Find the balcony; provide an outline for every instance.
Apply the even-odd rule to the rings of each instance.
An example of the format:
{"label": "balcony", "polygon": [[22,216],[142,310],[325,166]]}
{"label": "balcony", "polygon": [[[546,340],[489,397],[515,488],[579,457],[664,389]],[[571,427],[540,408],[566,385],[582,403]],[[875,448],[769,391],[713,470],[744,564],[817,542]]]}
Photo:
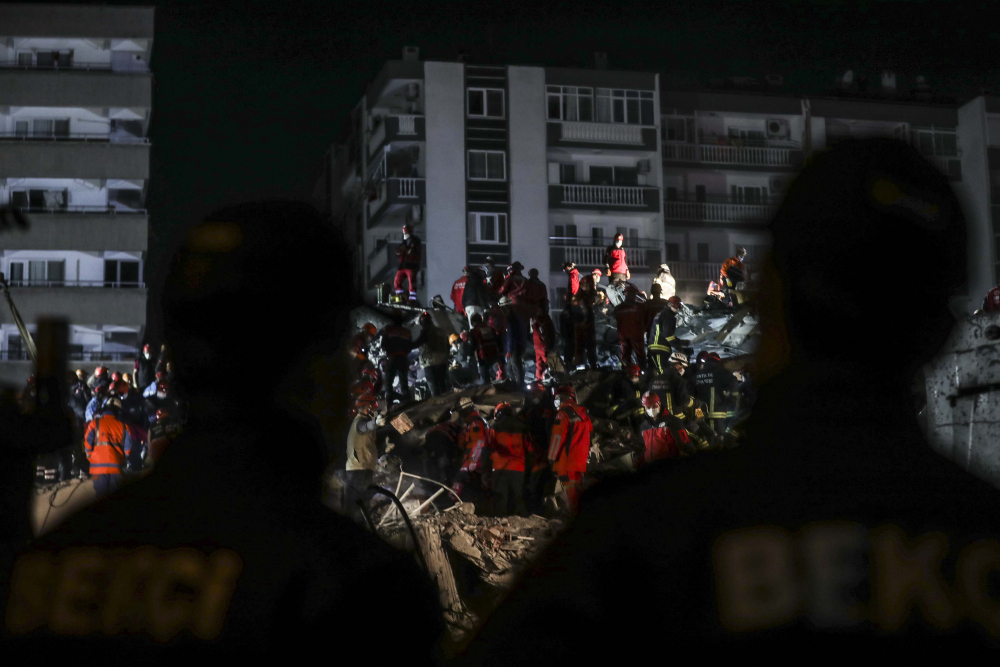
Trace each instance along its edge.
{"label": "balcony", "polygon": [[148,242],[148,220],[144,209],[124,211],[113,207],[92,207],[70,206],[66,208],[22,208],[31,228],[24,232],[16,230],[4,237],[3,248],[10,250],[72,250],[98,252],[107,250],[122,251],[146,251]]}
{"label": "balcony", "polygon": [[[587,268],[604,267],[603,259],[604,254],[610,242],[598,241],[584,237],[558,237],[550,236],[550,266],[557,271],[565,262],[572,261],[580,268],[583,274]],[[661,262],[663,242],[653,239],[629,239],[624,245],[626,252],[626,261],[632,273],[652,273],[658,268]]]}
{"label": "balcony", "polygon": [[150,109],[152,102],[152,76],[147,73],[132,73],[125,75],[109,71],[111,65],[75,64],[72,68],[44,69],[16,67],[0,64],[0,87],[3,105],[65,108],[70,107],[97,108],[129,108]]}
{"label": "balcony", "polygon": [[[377,240],[375,247],[368,256],[368,275],[367,286],[370,290],[380,283],[387,282],[395,273],[398,263],[398,259],[395,253],[402,240],[402,233],[391,233]],[[426,253],[422,253],[421,258],[421,269],[426,269]]]}
{"label": "balcony", "polygon": [[[71,324],[114,324],[120,326],[145,326],[147,289],[140,283],[130,288],[105,288],[103,281],[86,281],[78,282],[66,281],[62,286],[39,286],[11,287],[10,294],[24,321],[29,324],[37,321],[41,316],[58,315],[68,318]],[[0,324],[14,324],[8,308],[2,308],[0,312]]]}
{"label": "balcony", "polygon": [[577,184],[549,184],[549,207],[576,210],[615,210],[621,212],[658,212],[660,208],[660,189],[642,186],[612,186]]}
{"label": "balcony", "polygon": [[728,224],[753,223],[768,224],[778,210],[779,202],[753,204],[733,201],[728,197],[709,197],[703,202],[693,201],[689,199],[679,200],[668,200],[664,202],[664,221],[672,221],[721,223]]}
{"label": "balcony", "polygon": [[379,125],[373,132],[369,140],[369,157],[374,156],[382,147],[395,141],[425,141],[426,137],[425,130],[425,117],[421,115],[390,115],[385,117]]}
{"label": "balcony", "polygon": [[118,143],[149,143],[147,138],[134,135],[124,131],[118,130],[111,133],[77,133],[59,134],[55,133],[45,134],[32,133],[28,134],[0,132],[0,141],[43,142],[58,142],[62,141],[77,142]]}
{"label": "balcony", "polygon": [[[668,261],[667,263],[674,277],[678,282],[687,281],[704,282],[707,289],[708,281],[719,281],[722,261],[714,262]],[[760,274],[760,264],[744,263],[750,278],[750,282],[754,282]]]}
{"label": "balcony", "polygon": [[758,167],[797,168],[801,166],[803,159],[803,151],[794,147],[754,146],[740,145],[734,141],[727,139],[715,144],[701,144],[667,141],[663,143],[663,160],[667,162],[697,163],[715,165],[734,165]]}
{"label": "balcony", "polygon": [[367,203],[368,217],[367,229],[371,229],[393,218],[393,213],[399,213],[409,206],[426,203],[426,180],[422,178],[393,178],[383,179],[378,185],[372,186],[372,194],[375,198],[370,198]]}
{"label": "balcony", "polygon": [[549,147],[582,148],[620,148],[639,151],[656,151],[658,138],[656,128],[616,123],[576,122],[571,121],[559,122],[548,121],[547,126],[547,138]]}
{"label": "balcony", "polygon": [[31,178],[106,178],[144,180],[149,178],[149,158],[150,144],[145,140],[141,143],[121,143],[104,141],[55,140],[28,138],[22,140],[0,143],[0,177]]}

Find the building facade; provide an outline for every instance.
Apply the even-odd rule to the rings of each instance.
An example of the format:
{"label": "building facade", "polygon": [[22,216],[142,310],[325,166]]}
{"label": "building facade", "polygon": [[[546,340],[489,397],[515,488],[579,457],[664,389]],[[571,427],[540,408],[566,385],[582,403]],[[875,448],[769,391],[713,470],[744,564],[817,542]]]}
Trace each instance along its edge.
{"label": "building facade", "polygon": [[[71,324],[71,361],[121,361],[134,358],[146,324],[146,292],[142,270],[147,249],[148,219],[144,205],[149,176],[149,143],[146,137],[152,112],[152,77],[149,66],[153,37],[153,8],[25,4],[0,6],[0,204],[20,208],[30,220],[30,231],[5,234],[0,241],[0,269],[10,282],[12,296],[30,330],[40,315],[66,316]],[[20,384],[27,375],[26,348],[6,306],[0,308],[0,366]]]}
{"label": "building facade", "polygon": [[663,234],[658,75],[652,73],[522,66],[484,66],[458,62],[419,61],[417,49],[406,48],[402,60],[387,62],[352,114],[349,140],[328,152],[323,205],[342,228],[354,251],[356,282],[371,300],[379,283],[391,283],[397,264],[395,253],[404,223],[412,224],[427,248],[417,290],[422,304],[439,294],[446,298],[465,265],[482,263],[490,256],[499,267],[518,260],[528,269],[536,267],[549,288],[553,307],[558,309],[566,279],[561,266],[572,260],[582,269],[598,267],[616,232],[623,233],[633,276],[652,275],[662,260]]}

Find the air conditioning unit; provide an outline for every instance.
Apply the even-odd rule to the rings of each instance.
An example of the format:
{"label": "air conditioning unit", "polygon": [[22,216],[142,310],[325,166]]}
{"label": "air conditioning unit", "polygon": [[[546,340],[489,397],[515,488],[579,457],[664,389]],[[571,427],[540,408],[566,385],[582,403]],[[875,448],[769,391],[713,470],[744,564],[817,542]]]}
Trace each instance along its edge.
{"label": "air conditioning unit", "polygon": [[415,224],[422,222],[422,216],[423,212],[422,205],[416,204],[411,207],[409,218],[409,222]]}
{"label": "air conditioning unit", "polygon": [[406,94],[406,99],[410,101],[414,101],[418,99],[419,95],[419,84],[414,82],[407,85]]}
{"label": "air conditioning unit", "polygon": [[637,161],[637,169],[638,173],[642,174],[646,174],[650,173],[651,167],[651,161],[647,159]]}
{"label": "air conditioning unit", "polygon": [[766,122],[767,137],[770,139],[782,139],[786,140],[790,138],[790,130],[789,121],[786,119],[768,119]]}

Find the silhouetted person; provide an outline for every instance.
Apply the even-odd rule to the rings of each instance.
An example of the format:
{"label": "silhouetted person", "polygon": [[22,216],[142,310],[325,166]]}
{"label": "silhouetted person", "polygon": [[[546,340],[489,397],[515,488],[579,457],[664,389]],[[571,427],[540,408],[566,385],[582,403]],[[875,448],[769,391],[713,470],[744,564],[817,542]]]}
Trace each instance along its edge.
{"label": "silhouetted person", "polygon": [[[171,265],[163,294],[165,338],[170,339],[179,388],[190,405],[184,433],[172,443],[150,475],[85,509],[36,543],[15,565],[13,597],[1,590],[10,655],[41,650],[86,657],[106,663],[204,664],[204,657],[257,665],[346,646],[380,646],[379,653],[395,663],[429,662],[441,625],[434,588],[411,554],[401,552],[319,503],[323,445],[316,427],[285,391],[309,382],[304,370],[316,355],[335,355],[347,318],[349,291],[322,266],[349,264],[342,241],[309,205],[270,201],[225,209],[189,229]],[[343,415],[348,379],[333,371],[328,384],[315,389],[329,410]],[[268,361],[277,372],[263,377],[249,361],[274,348],[274,327],[283,332],[283,345]],[[299,295],[324,293],[322,303],[304,304]],[[261,267],[294,265],[297,271],[266,271]]]}
{"label": "silhouetted person", "polygon": [[[759,361],[760,376],[767,375],[747,426],[745,446],[654,463],[632,476],[603,482],[584,495],[578,518],[517,586],[468,652],[472,664],[624,664],[640,653],[620,637],[586,638],[595,628],[660,648],[668,655],[690,655],[695,647],[745,663],[784,654],[805,661],[883,656],[904,664],[946,649],[953,657],[999,641],[1000,493],[931,450],[920,434],[908,389],[915,371],[939,349],[954,322],[947,300],[965,280],[966,226],[947,180],[912,147],[891,139],[848,140],[816,156],[793,183],[773,222],[773,261],[765,272],[761,308],[765,336]],[[881,300],[873,290],[882,282],[888,257],[927,258],[921,280],[908,282],[906,299]],[[858,335],[892,348],[891,361],[866,355]]]}

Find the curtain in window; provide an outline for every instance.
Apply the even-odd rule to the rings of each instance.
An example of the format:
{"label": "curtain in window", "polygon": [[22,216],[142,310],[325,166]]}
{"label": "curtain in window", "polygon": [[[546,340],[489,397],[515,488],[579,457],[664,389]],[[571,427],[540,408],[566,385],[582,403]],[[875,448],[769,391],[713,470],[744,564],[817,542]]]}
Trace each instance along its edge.
{"label": "curtain in window", "polygon": [[563,88],[563,104],[564,120],[569,121],[575,121],[579,120],[578,111],[576,88],[568,87]]}
{"label": "curtain in window", "polygon": [[479,217],[479,241],[492,242],[496,241],[495,227],[496,221],[496,217],[492,215],[487,215],[481,214]]}
{"label": "curtain in window", "polygon": [[486,172],[489,179],[505,180],[505,154],[500,152],[492,152],[486,154],[487,166]]}
{"label": "curtain in window", "polygon": [[45,281],[46,263],[44,260],[33,260],[28,262],[29,266],[29,281],[33,283],[41,283]]}
{"label": "curtain in window", "polygon": [[487,178],[487,165],[486,154],[482,152],[470,151],[469,154],[469,177],[482,179]]}
{"label": "curtain in window", "polygon": [[611,90],[598,88],[597,91],[597,109],[597,122],[603,122],[605,123],[612,122],[611,101]]}
{"label": "curtain in window", "polygon": [[35,119],[33,127],[33,134],[36,136],[50,136],[53,134],[54,124],[52,120]]}

